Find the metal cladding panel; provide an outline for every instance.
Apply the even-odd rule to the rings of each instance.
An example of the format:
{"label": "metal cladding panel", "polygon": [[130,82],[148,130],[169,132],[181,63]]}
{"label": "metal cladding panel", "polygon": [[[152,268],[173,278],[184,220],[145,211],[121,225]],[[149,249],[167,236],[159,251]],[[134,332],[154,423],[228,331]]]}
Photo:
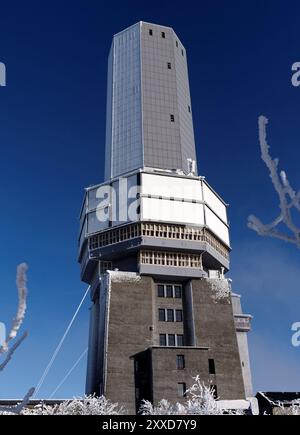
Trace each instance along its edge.
{"label": "metal cladding panel", "polygon": [[197,179],[168,176],[154,174],[142,173],[141,195],[158,195],[163,197],[172,198],[177,198],[189,200],[203,201],[200,181]]}
{"label": "metal cladding panel", "polygon": [[206,224],[213,233],[223,241],[226,245],[230,246],[229,235],[229,230],[227,226],[206,206],[205,207],[205,212]]}
{"label": "metal cladding panel", "polygon": [[227,223],[227,217],[226,206],[213,191],[204,181],[203,183],[203,190],[204,200],[217,215],[226,223]]}
{"label": "metal cladding panel", "polygon": [[142,198],[141,201],[142,216],[142,220],[146,220],[170,222],[186,224],[204,225],[204,218],[203,205],[198,203],[185,202],[168,200],[153,198]]}

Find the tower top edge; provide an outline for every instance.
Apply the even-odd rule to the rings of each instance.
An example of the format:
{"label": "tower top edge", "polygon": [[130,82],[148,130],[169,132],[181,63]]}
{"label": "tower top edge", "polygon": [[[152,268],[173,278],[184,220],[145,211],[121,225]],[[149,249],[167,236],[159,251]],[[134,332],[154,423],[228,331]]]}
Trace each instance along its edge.
{"label": "tower top edge", "polygon": [[135,27],[139,27],[139,28],[143,25],[149,25],[163,29],[167,29],[173,32],[174,35],[180,40],[176,34],[176,33],[172,27],[154,23],[149,22],[145,21],[139,21],[134,24],[133,24],[118,32],[113,35],[113,38],[120,36],[123,32],[124,33],[130,29],[134,28]]}

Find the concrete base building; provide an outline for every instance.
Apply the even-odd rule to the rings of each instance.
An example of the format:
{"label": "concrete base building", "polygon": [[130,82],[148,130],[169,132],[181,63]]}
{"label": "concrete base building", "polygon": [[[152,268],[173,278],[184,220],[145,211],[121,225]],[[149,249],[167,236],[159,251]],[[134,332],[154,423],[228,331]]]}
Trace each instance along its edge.
{"label": "concrete base building", "polygon": [[172,28],[141,22],[114,36],[109,58],[108,73],[105,182],[86,189],[82,210],[79,243],[79,257],[82,280],[91,286],[91,312],[86,392],[102,395],[125,406],[132,413],[137,412],[143,398],[156,403],[163,398],[173,401],[185,400],[185,392],[193,383],[193,377],[199,374],[204,383],[214,385],[216,395],[224,400],[243,399],[252,395],[251,377],[246,333],[250,330],[251,316],[242,314],[239,297],[231,292],[230,282],[223,276],[229,269],[230,246],[226,204],[197,171],[191,106],[185,49]]}

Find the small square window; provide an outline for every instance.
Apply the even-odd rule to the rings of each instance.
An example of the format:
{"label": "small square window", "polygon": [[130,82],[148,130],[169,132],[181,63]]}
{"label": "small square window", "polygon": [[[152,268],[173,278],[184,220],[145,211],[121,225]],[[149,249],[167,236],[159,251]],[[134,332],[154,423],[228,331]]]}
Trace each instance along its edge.
{"label": "small square window", "polygon": [[175,288],[175,298],[181,298],[182,296],[182,287],[178,285],[176,285]]}
{"label": "small square window", "polygon": [[178,388],[178,396],[181,397],[185,397],[186,393],[186,384],[184,383],[178,383],[177,386],[178,384],[177,390]]}
{"label": "small square window", "polygon": [[167,64],[168,69],[171,69],[171,63],[169,61]]}
{"label": "small square window", "polygon": [[210,359],[208,360],[209,366],[209,374],[214,374],[216,373],[215,368],[215,364],[214,359]]}
{"label": "small square window", "polygon": [[166,288],[166,297],[171,298],[173,297],[173,286],[171,285],[167,285]]}
{"label": "small square window", "polygon": [[152,36],[153,34],[153,30],[151,29],[149,29],[149,35]]}
{"label": "small square window", "polygon": [[176,358],[176,366],[178,370],[183,370],[185,367],[185,359],[184,355],[177,355]]}
{"label": "small square window", "polygon": [[159,336],[160,342],[160,346],[165,346],[167,345],[166,338],[166,334],[160,334]]}
{"label": "small square window", "polygon": [[182,322],[183,320],[183,314],[182,310],[176,310],[176,322]]}
{"label": "small square window", "polygon": [[184,346],[184,342],[183,335],[177,335],[177,346],[180,347]]}
{"label": "small square window", "polygon": [[164,297],[164,285],[160,285],[160,283],[157,287],[157,296],[160,297]]}
{"label": "small square window", "polygon": [[168,334],[168,346],[175,346],[175,335],[173,334]]}
{"label": "small square window", "polygon": [[174,114],[170,114],[170,120],[171,122],[175,122]]}
{"label": "small square window", "polygon": [[161,37],[164,38],[165,38],[165,32],[161,32]]}
{"label": "small square window", "polygon": [[174,322],[174,310],[172,309],[168,309],[167,312],[167,321],[170,322]]}

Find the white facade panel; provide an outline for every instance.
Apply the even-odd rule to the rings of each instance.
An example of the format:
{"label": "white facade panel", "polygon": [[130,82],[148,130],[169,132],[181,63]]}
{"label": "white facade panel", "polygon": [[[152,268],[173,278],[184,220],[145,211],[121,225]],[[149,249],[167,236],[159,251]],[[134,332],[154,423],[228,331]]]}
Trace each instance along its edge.
{"label": "white facade panel", "polygon": [[177,198],[189,200],[193,200],[202,201],[202,196],[201,185],[199,180],[178,177],[168,176],[164,176],[153,174],[143,173],[142,178],[141,193],[148,195],[157,195],[169,198]]}
{"label": "white facade panel", "polygon": [[223,221],[227,223],[227,214],[226,207],[224,204],[218,197],[209,187],[204,181],[203,183],[203,192],[204,200],[210,207]]}
{"label": "white facade panel", "polygon": [[218,236],[221,240],[229,246],[230,246],[229,236],[229,232],[228,228],[211,210],[206,206],[205,205],[205,210],[206,224],[212,232]]}
{"label": "white facade panel", "polygon": [[176,223],[200,225],[204,225],[204,218],[203,205],[198,203],[192,203],[159,199],[153,198],[142,198],[141,206],[142,213],[141,220],[146,220],[170,222]]}

